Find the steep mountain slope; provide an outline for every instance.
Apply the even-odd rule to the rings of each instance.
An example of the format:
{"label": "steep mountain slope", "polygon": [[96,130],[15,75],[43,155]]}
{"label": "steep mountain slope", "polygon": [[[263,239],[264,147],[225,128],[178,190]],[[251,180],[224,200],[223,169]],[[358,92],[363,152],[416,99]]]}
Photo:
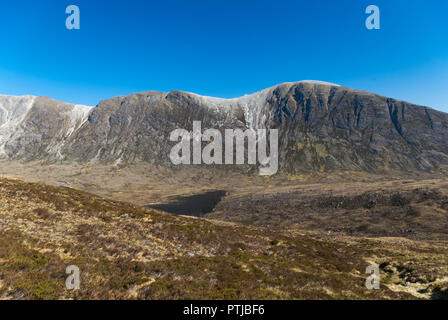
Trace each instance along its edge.
{"label": "steep mountain slope", "polygon": [[[168,142],[169,133],[176,128],[191,130],[194,119],[202,122],[202,128],[214,128],[222,130],[226,128],[274,128],[279,130],[279,143],[280,167],[283,172],[294,173],[306,171],[351,170],[365,170],[370,172],[436,170],[448,163],[448,115],[426,107],[419,106],[369,93],[322,82],[304,81],[292,83],[285,83],[244,97],[233,99],[212,98],[178,91],[167,93],[147,92],[117,97],[103,101],[95,108],[76,106],[53,101],[47,98],[17,97],[4,98],[0,100],[1,110],[12,110],[0,114],[0,144],[3,157],[28,160],[37,159],[52,161],[61,160],[84,162],[133,163],[140,161],[170,166],[169,153],[174,143]],[[8,116],[13,120],[5,121]]]}
{"label": "steep mountain slope", "polygon": [[304,168],[324,170],[331,169],[362,169],[375,172],[391,169],[410,170],[414,169],[423,170],[434,168],[441,164],[446,164],[448,160],[448,115],[434,110],[360,91],[332,86],[301,85],[282,86],[274,90],[268,103],[270,114],[266,125],[279,128],[282,145],[282,161],[284,169],[291,171]]}
{"label": "steep mountain slope", "polygon": [[86,106],[74,105],[56,101],[45,97],[38,97],[26,96],[20,97],[0,96],[0,156],[12,159],[28,160],[39,159],[51,159],[55,160],[63,157],[61,150],[67,141],[82,125],[87,120],[88,114],[94,109]]}

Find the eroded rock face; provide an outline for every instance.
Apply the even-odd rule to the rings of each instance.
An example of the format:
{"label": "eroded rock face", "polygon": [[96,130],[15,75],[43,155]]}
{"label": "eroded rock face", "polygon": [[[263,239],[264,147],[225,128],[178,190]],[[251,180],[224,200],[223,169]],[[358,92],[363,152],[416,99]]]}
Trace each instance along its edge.
{"label": "eroded rock face", "polygon": [[46,97],[34,97],[30,96],[16,97],[0,96],[0,157],[27,161],[41,159],[54,160],[63,158],[62,149],[74,133],[83,125],[92,109],[91,107],[74,105],[56,101]]}
{"label": "eroded rock face", "polygon": [[429,108],[418,106],[368,93],[341,87],[303,84],[299,84],[288,87],[278,87],[269,98],[266,110],[270,114],[265,126],[279,128],[281,144],[281,162],[287,171],[295,171],[299,169],[318,170],[341,169],[361,169],[374,172],[391,169],[412,170],[427,170],[448,162],[448,115]]}
{"label": "eroded rock face", "polygon": [[223,130],[227,128],[275,128],[279,130],[280,170],[290,173],[309,171],[326,171],[335,169],[386,172],[390,170],[437,170],[439,166],[448,164],[448,115],[429,108],[418,106],[369,93],[325,83],[306,81],[279,85],[254,94],[234,99],[223,99],[199,96],[194,94],[175,91],[169,93],[147,92],[118,97],[103,101],[95,108],[67,104],[46,98],[0,96],[0,156],[12,159],[57,161],[62,160],[84,162],[94,161],[126,164],[142,161],[170,166],[169,153],[174,143],[168,141],[169,133],[176,128],[191,130],[193,121],[202,121],[202,128],[214,128]]}
{"label": "eroded rock face", "polygon": [[91,113],[86,124],[71,138],[64,151],[68,158],[80,161],[88,161],[95,160],[100,161],[130,163],[136,161],[143,161],[167,165],[171,164],[169,154],[172,147],[175,143],[169,141],[170,132],[178,128],[192,130],[193,120],[201,121],[203,128],[214,128],[218,129],[244,127],[234,116],[210,108],[206,105],[200,104],[192,95],[176,91],[167,94],[154,92],[146,92],[123,97],[119,97],[101,102]]}

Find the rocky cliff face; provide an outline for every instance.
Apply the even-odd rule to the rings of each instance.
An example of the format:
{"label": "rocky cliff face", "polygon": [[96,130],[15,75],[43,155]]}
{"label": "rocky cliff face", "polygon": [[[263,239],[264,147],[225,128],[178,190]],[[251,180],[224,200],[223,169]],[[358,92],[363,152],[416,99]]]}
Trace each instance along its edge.
{"label": "rocky cliff face", "polygon": [[360,169],[375,172],[392,169],[407,170],[426,170],[433,169],[448,162],[448,115],[429,108],[418,106],[368,93],[341,87],[310,84],[309,83],[280,86],[274,89],[268,99],[264,112],[266,116],[265,126],[279,128],[281,144],[281,162],[285,170],[292,171],[299,169],[318,170],[341,169]]}
{"label": "rocky cliff face", "polygon": [[202,128],[275,128],[279,130],[279,150],[281,170],[291,173],[307,171],[350,170],[364,170],[372,172],[386,172],[390,170],[436,170],[442,165],[448,165],[448,115],[431,109],[361,91],[320,82],[306,81],[279,85],[254,94],[234,99],[219,99],[176,91],[168,93],[148,92],[118,97],[103,101],[95,108],[66,104],[46,98],[0,96],[0,157],[25,160],[68,161],[89,162],[94,161],[125,164],[140,161],[170,165],[169,153],[174,143],[168,142],[169,133],[176,128],[191,130],[194,119],[202,122]]}
{"label": "rocky cliff face", "polygon": [[58,102],[45,97],[38,97],[26,96],[20,97],[0,96],[0,156],[4,158],[23,160],[28,161],[42,159],[53,160],[65,158],[62,152],[63,148],[70,138],[85,122],[92,109],[91,107],[68,104],[62,102]]}

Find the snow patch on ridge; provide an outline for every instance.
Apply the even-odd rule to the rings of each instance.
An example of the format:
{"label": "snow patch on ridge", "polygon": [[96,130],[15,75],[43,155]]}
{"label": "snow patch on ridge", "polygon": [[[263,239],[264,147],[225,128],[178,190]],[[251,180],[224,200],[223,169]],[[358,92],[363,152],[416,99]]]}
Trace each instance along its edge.
{"label": "snow patch on ridge", "polygon": [[5,146],[11,137],[23,130],[20,125],[25,119],[32,107],[36,98],[37,97],[31,96],[20,96],[22,97],[0,95],[0,156],[6,156]]}
{"label": "snow patch on ridge", "polygon": [[93,107],[86,106],[82,105],[74,105],[73,109],[69,112],[68,117],[69,117],[70,125],[66,133],[67,138],[68,137],[70,136],[82,126],[88,119],[88,117],[90,113],[93,109]]}
{"label": "snow patch on ridge", "polygon": [[87,121],[91,111],[93,110],[93,107],[86,106],[82,105],[73,105],[73,107],[67,112],[62,113],[61,115],[64,116],[67,122],[67,127],[62,127],[61,139],[56,140],[55,143],[50,144],[47,148],[46,151],[50,154],[56,155],[57,158],[61,160],[64,158],[62,151],[67,139],[71,137],[75,132],[79,130],[86,121]]}
{"label": "snow patch on ridge", "polygon": [[328,82],[315,80],[303,80],[295,83],[307,83],[323,85],[329,86],[333,86],[340,87],[340,85]]}
{"label": "snow patch on ridge", "polygon": [[[0,157],[8,157],[6,147],[8,143],[20,143],[21,139],[25,138],[26,124],[26,119],[38,98],[34,96],[14,96],[0,95]],[[80,129],[82,125],[86,122],[90,113],[95,108],[81,105],[73,105],[68,111],[61,111],[62,120],[67,124],[61,127],[63,130],[58,134],[60,139],[55,139],[56,142],[47,148],[48,154],[56,154],[58,158],[62,158],[61,151],[64,145],[66,139],[70,137],[75,132]],[[32,136],[36,139],[40,139],[39,134]]]}
{"label": "snow patch on ridge", "polygon": [[245,118],[246,124],[249,128],[257,128],[263,121],[261,114],[261,111],[266,103],[267,98],[270,91],[271,90],[267,89],[256,93],[237,98],[229,99],[217,98],[202,96],[194,94],[190,94],[197,98],[201,103],[206,105],[210,108],[219,113],[224,113],[230,116],[232,112],[235,112],[239,107],[243,110]]}

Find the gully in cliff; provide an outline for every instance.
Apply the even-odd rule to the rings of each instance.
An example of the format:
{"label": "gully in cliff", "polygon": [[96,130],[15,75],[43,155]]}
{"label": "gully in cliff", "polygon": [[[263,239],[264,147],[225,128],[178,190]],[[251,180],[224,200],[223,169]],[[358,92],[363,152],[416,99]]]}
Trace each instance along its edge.
{"label": "gully in cliff", "polygon": [[[224,161],[225,165],[231,165],[235,164],[240,165],[245,164],[245,142],[247,138],[247,163],[253,165],[257,164],[257,154],[260,167],[260,175],[273,175],[277,173],[278,169],[278,129],[248,129],[244,131],[240,129],[225,129],[225,135],[224,146],[225,150]],[[216,129],[207,129],[202,134],[201,121],[194,121],[192,132],[182,129],[177,129],[171,132],[169,139],[173,142],[179,142],[171,149],[170,156],[171,162],[176,165],[185,164],[205,164],[210,165],[212,164],[223,165],[223,140],[221,132]],[[202,142],[211,142],[205,146],[202,150]],[[191,146],[192,144],[193,161],[191,163]],[[269,132],[269,149],[267,145],[267,138]],[[234,163],[235,153],[236,151],[236,160]],[[267,157],[268,149],[270,154]]]}

